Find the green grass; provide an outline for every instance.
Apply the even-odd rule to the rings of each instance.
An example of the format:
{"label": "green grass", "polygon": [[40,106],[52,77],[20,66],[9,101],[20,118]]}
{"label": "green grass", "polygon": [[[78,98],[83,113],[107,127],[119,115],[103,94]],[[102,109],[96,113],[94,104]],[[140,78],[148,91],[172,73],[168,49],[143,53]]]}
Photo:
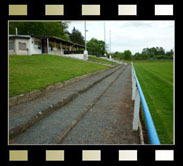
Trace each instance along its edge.
{"label": "green grass", "polygon": [[60,82],[79,76],[92,72],[96,72],[96,71],[108,68],[107,66],[102,65],[69,58],[50,55],[36,55],[34,56],[9,56],[9,96],[12,97],[20,94],[38,89],[40,89],[41,90],[49,85]]}
{"label": "green grass", "polygon": [[117,65],[117,63],[106,60],[99,57],[91,56],[89,56],[88,59],[90,61],[96,62],[108,65]]}
{"label": "green grass", "polygon": [[159,136],[161,144],[172,144],[173,142],[173,88],[173,61],[153,61],[155,62],[145,61],[139,62],[135,61],[134,66],[140,83],[148,105]]}

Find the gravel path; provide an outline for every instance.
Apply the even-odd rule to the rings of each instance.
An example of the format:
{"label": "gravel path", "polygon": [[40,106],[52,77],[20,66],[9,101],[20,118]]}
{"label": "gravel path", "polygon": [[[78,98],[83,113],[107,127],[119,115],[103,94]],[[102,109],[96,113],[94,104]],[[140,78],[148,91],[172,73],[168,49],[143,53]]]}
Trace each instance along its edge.
{"label": "gravel path", "polygon": [[118,80],[113,83],[112,85],[101,98],[96,104],[84,117],[71,131],[67,136],[61,143],[64,144],[140,144],[139,133],[132,131],[133,107],[133,103],[131,100],[131,78],[130,67],[129,65],[126,71],[120,76]]}
{"label": "gravel path", "polygon": [[97,80],[110,73],[116,70],[116,68],[111,68],[113,69],[108,70],[84,79],[69,85],[65,87],[60,88],[51,92],[45,94],[45,95],[38,98],[34,100],[23,103],[20,104],[9,108],[9,129],[10,130],[18,126],[19,126],[29,120],[40,112],[48,108],[63,100],[74,93],[79,91],[91,84]]}
{"label": "gravel path", "polygon": [[13,142],[17,144],[51,144],[55,143],[57,137],[58,137],[64,133],[66,129],[70,126],[75,119],[86,110],[87,106],[91,104],[105,89],[125,68],[125,66],[124,66],[119,70],[118,70],[110,76],[105,79],[93,87],[89,89],[85,92],[79,95],[72,101],[66,105],[57,110],[45,118],[41,120],[25,132],[19,135],[14,138]]}
{"label": "gravel path", "polygon": [[[11,144],[55,144],[59,142],[61,144],[140,144],[139,133],[132,131],[133,107],[133,103],[131,100],[131,78],[130,65],[128,66],[123,66],[118,70],[91,88],[84,92],[80,94],[70,102],[66,105],[58,109],[32,126],[25,132],[20,134],[11,140]],[[44,95],[43,105],[46,104],[46,100],[49,101],[49,104],[61,97],[68,91],[70,93],[75,90],[83,87],[102,76],[101,74],[94,77],[85,79],[80,81],[76,83],[60,89],[56,92],[51,93],[46,98]],[[32,109],[30,103],[34,102],[36,101],[27,102],[28,109]],[[44,107],[41,105],[38,107],[38,102],[35,108]],[[57,96],[52,97],[52,93],[53,93]],[[42,98],[35,100],[37,101],[42,100]],[[26,102],[24,106],[26,110]],[[49,99],[53,99],[50,102]],[[35,105],[32,106],[34,109]]]}

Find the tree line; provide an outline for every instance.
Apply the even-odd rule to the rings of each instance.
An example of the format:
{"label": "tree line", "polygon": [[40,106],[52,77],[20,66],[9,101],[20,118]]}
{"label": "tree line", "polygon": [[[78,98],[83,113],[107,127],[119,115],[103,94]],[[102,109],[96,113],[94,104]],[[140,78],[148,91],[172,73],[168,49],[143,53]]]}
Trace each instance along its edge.
{"label": "tree line", "polygon": [[66,22],[10,22],[9,25],[9,34],[15,34],[16,32],[16,27],[18,30],[18,34],[21,35],[29,35],[46,36],[55,36],[61,38],[65,40],[70,40],[68,34],[67,36],[68,30],[68,23]]}
{"label": "tree line", "polygon": [[112,57],[117,59],[124,60],[157,60],[161,59],[164,60],[168,60],[173,59],[173,53],[174,55],[172,48],[171,50],[166,52],[163,47],[154,47],[150,48],[144,48],[141,53],[138,52],[133,55],[130,50],[126,50],[123,52],[116,52],[112,54]]}

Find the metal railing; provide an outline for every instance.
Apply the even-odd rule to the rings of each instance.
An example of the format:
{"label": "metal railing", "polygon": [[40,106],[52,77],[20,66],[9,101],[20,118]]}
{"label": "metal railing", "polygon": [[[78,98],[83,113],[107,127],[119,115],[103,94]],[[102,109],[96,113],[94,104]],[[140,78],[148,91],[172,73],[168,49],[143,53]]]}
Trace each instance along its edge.
{"label": "metal railing", "polygon": [[136,101],[135,102],[134,107],[133,126],[133,130],[138,130],[139,120],[140,102],[141,102],[143,109],[144,114],[147,128],[149,137],[150,139],[150,143],[153,144],[159,145],[160,143],[158,135],[155,127],[146,101],[144,95],[137,77],[136,74],[133,64],[134,63],[131,63],[132,69],[132,100]]}

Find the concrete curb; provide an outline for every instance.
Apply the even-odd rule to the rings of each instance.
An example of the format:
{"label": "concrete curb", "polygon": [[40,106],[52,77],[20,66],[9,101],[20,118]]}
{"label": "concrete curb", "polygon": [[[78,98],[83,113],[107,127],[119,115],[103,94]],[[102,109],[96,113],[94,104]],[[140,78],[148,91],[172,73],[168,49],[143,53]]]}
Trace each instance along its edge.
{"label": "concrete curb", "polygon": [[12,106],[20,104],[27,101],[30,101],[39,97],[45,94],[46,93],[57,89],[68,85],[83,79],[89,77],[93,75],[96,75],[102,72],[113,68],[117,66],[111,66],[113,67],[102,70],[92,73],[90,73],[80,76],[70,79],[60,83],[58,83],[51,85],[48,86],[41,91],[42,90],[35,90],[30,92],[24,93],[14,97],[9,98],[9,107],[13,107]]}
{"label": "concrete curb", "polygon": [[90,62],[103,65],[108,66],[110,67],[111,65],[111,67],[115,65],[105,64],[94,61],[90,60],[87,61]]}
{"label": "concrete curb", "polygon": [[24,102],[32,100],[42,95],[42,92],[39,90],[36,90],[22,94],[19,95],[14,97],[9,98],[9,107],[11,107],[15,105],[17,105]]}
{"label": "concrete curb", "polygon": [[80,90],[79,91],[72,94],[61,101],[55,104],[56,105],[51,105],[46,109],[42,111],[41,111],[26,122],[14,128],[9,131],[9,137],[10,141],[12,139],[19,134],[26,131],[26,130],[39,121],[53,112],[59,108],[63,106],[71,101],[80,94],[86,91],[90,88],[94,86],[94,85],[98,83],[107,77],[111,75],[122,67],[121,65],[120,67],[116,67],[116,69],[110,73],[106,75],[98,80],[94,82],[88,86]]}
{"label": "concrete curb", "polygon": [[68,127],[64,132],[64,133],[56,138],[54,142],[53,140],[53,144],[60,144],[72,129],[73,128],[77,125],[77,124],[87,113],[97,102],[110,87],[120,76],[125,70],[126,69],[124,66],[124,68],[117,76],[104,90],[90,105],[88,105],[84,112],[79,115],[77,119],[73,120],[70,126],[68,126]]}

